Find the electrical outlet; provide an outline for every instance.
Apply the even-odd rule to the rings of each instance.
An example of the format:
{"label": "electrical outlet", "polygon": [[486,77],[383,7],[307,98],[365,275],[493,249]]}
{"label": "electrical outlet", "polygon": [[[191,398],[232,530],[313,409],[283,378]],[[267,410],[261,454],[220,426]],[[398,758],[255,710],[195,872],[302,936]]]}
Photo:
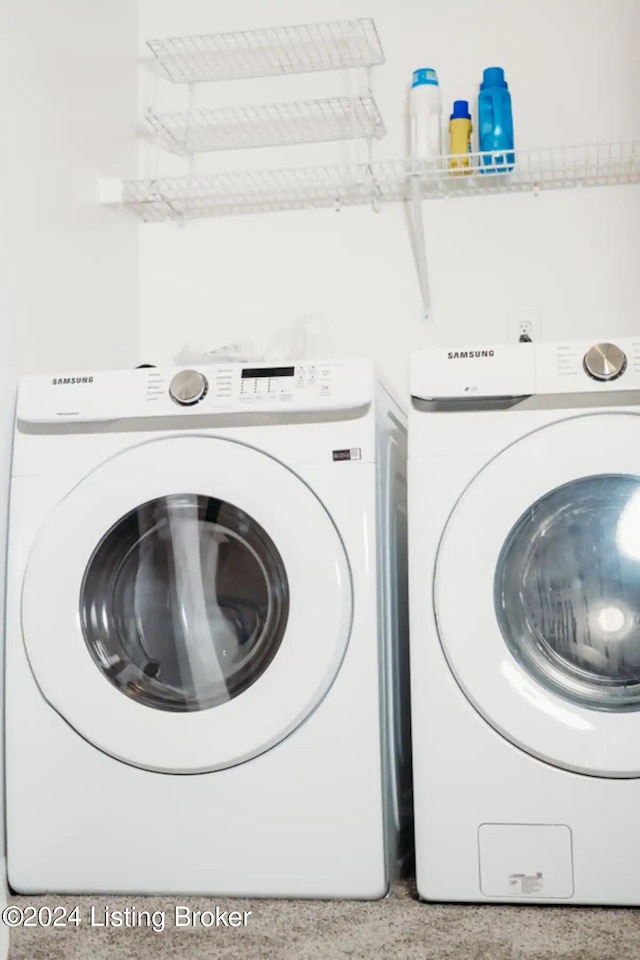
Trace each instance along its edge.
{"label": "electrical outlet", "polygon": [[518,331],[518,338],[519,342],[530,342],[534,340],[533,333],[534,333],[532,320],[524,319],[519,322]]}
{"label": "electrical outlet", "polygon": [[538,314],[534,311],[518,311],[509,315],[509,325],[511,333],[510,339],[520,342],[530,342],[538,340]]}

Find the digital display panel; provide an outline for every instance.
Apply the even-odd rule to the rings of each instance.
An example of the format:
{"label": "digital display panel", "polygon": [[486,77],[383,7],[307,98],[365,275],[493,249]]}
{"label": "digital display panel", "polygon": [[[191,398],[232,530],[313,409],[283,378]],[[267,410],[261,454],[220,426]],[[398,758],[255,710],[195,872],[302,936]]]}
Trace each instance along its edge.
{"label": "digital display panel", "polygon": [[281,367],[262,368],[243,368],[241,375],[241,379],[250,378],[265,378],[288,377],[293,377],[296,369],[292,366],[279,366]]}

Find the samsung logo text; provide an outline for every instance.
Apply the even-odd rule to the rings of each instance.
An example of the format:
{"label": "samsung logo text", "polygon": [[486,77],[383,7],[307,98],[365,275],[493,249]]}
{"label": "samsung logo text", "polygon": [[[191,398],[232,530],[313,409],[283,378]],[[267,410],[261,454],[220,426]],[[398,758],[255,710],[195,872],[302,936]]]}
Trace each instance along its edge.
{"label": "samsung logo text", "polygon": [[473,350],[452,352],[448,352],[447,357],[449,359],[464,359],[477,358],[494,357],[494,349],[489,350]]}
{"label": "samsung logo text", "polygon": [[86,377],[68,377],[52,378],[52,385],[63,385],[84,384],[93,383],[95,377],[91,376]]}

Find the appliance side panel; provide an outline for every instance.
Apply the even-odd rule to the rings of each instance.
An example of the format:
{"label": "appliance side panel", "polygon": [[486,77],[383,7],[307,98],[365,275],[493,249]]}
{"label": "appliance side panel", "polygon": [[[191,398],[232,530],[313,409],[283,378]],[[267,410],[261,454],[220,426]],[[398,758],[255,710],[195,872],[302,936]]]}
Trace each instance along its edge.
{"label": "appliance side panel", "polygon": [[377,452],[378,600],[383,771],[385,789],[389,868],[391,877],[406,871],[411,854],[412,844],[412,791],[409,683],[409,648],[407,566],[407,431],[405,414],[383,384],[379,382],[376,408]]}

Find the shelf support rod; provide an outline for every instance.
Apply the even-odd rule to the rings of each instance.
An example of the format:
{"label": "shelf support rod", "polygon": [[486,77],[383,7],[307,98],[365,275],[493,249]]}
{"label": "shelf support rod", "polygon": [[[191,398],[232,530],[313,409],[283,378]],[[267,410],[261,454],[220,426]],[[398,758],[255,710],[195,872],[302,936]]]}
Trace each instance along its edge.
{"label": "shelf support rod", "polygon": [[412,172],[409,176],[410,197],[409,202],[409,226],[414,258],[418,276],[418,280],[423,306],[423,320],[429,320],[431,316],[431,295],[427,264],[423,211],[423,202],[421,191],[420,178],[418,172]]}
{"label": "shelf support rod", "polygon": [[[187,113],[185,129],[185,147],[188,166],[187,170],[188,184],[188,204],[191,199],[193,175],[194,175],[194,153],[191,144],[190,137],[195,94],[195,84],[191,81],[188,85],[188,94]],[[178,226],[183,228],[186,227],[186,219],[184,209],[177,219]]]}

